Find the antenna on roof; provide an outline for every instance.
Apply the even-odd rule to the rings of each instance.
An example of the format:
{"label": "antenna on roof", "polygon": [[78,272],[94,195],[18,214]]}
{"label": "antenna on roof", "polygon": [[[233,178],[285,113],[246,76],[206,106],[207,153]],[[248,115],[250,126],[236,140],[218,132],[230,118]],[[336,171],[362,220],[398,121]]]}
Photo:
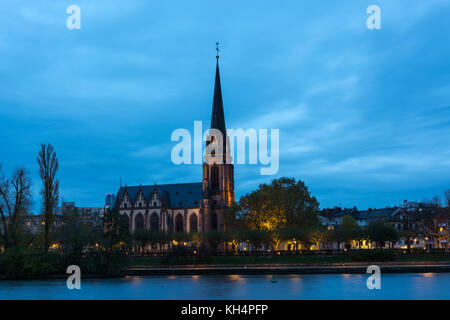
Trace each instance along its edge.
{"label": "antenna on roof", "polygon": [[120,187],[122,187],[122,177],[120,177]]}

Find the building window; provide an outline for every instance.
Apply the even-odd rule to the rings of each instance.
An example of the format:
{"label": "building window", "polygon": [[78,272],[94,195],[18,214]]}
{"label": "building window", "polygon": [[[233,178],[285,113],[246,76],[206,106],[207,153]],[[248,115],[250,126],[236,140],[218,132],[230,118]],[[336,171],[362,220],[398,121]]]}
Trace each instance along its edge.
{"label": "building window", "polygon": [[159,218],[157,213],[155,212],[151,214],[150,221],[150,229],[153,230],[159,230]]}
{"label": "building window", "polygon": [[144,218],[142,214],[140,212],[135,218],[135,230],[140,230],[144,229]]}
{"label": "building window", "polygon": [[193,213],[190,218],[190,232],[198,232],[198,230],[197,225],[198,227],[198,222],[197,215],[194,213]]}
{"label": "building window", "polygon": [[182,232],[184,231],[183,222],[183,218],[181,214],[179,214],[176,216],[175,223],[175,231],[178,232]]}

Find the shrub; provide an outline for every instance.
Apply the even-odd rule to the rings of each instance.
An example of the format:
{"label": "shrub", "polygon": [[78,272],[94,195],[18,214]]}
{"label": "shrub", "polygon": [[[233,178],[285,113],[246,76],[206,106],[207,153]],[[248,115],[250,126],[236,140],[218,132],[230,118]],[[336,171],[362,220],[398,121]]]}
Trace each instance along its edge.
{"label": "shrub", "polygon": [[61,258],[57,254],[49,252],[45,254],[41,249],[33,248],[12,248],[6,250],[0,257],[0,273],[4,275],[7,278],[31,278],[39,276],[64,272],[64,270]]}
{"label": "shrub", "polygon": [[186,263],[195,263],[195,259],[194,252],[195,248],[190,246],[178,245],[172,247],[170,254],[163,259],[162,262],[169,265],[175,264]]}
{"label": "shrub", "polygon": [[120,275],[121,271],[126,265],[127,259],[125,255],[120,251],[115,252],[109,256],[103,251],[99,250],[91,253],[82,259],[81,262],[80,267],[82,271],[87,274],[104,275]]}

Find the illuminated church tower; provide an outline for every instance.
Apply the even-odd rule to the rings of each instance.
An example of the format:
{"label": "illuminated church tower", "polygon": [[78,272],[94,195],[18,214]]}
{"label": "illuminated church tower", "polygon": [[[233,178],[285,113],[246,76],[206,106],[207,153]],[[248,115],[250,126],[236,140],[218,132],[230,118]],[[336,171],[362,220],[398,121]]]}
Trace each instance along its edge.
{"label": "illuminated church tower", "polygon": [[175,232],[184,232],[188,233],[201,232],[207,232],[213,230],[225,230],[224,211],[232,205],[235,199],[234,186],[234,167],[231,161],[229,140],[227,138],[219,72],[218,55],[217,59],[211,125],[209,132],[210,139],[206,145],[210,147],[218,145],[219,139],[215,141],[211,139],[217,136],[222,136],[222,148],[214,148],[214,152],[205,153],[204,161],[202,169],[202,181],[191,183],[163,184],[124,186],[119,189],[114,206],[118,209],[124,224],[131,232],[144,229],[161,231],[170,233]]}
{"label": "illuminated church tower", "polygon": [[[216,59],[217,59],[212,113],[210,129],[214,129],[221,133],[222,139],[222,145],[221,152],[212,152],[210,155],[206,154],[204,158],[202,187],[204,198],[204,224],[205,230],[225,230],[223,218],[223,210],[231,206],[235,202],[234,185],[234,167],[231,160],[229,140],[226,131],[220,79],[219,64],[219,57],[217,53]],[[220,140],[215,141],[212,131],[210,130],[211,141],[207,142],[207,146],[211,143],[220,142]]]}

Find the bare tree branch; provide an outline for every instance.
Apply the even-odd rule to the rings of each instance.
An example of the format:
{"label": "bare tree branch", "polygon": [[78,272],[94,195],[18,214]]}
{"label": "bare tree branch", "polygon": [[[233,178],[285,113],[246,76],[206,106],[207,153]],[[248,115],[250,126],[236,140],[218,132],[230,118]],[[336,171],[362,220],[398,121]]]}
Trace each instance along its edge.
{"label": "bare tree branch", "polygon": [[59,185],[59,181],[55,179],[56,174],[59,166],[53,146],[49,144],[48,145],[42,144],[37,159],[39,166],[39,172],[43,187],[41,192],[44,218],[44,249],[46,253],[50,245],[49,240],[49,236],[53,223],[53,218],[57,208],[58,203]]}

